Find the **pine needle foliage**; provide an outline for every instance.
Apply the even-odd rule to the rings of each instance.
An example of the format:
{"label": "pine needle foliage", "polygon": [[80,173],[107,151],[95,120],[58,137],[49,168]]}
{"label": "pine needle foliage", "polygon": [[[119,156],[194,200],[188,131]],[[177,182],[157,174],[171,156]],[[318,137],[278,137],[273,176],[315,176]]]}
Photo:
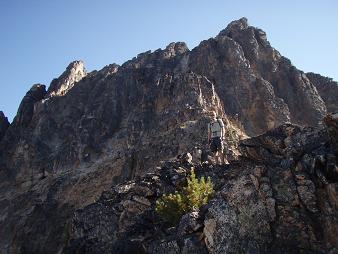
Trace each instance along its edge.
{"label": "pine needle foliage", "polygon": [[183,215],[199,208],[203,205],[207,204],[212,197],[214,193],[214,186],[209,176],[206,181],[204,176],[197,180],[194,170],[192,168],[191,172],[190,177],[187,177],[187,186],[181,191],[177,191],[174,193],[169,194],[165,194],[160,198],[156,202],[156,212],[171,225],[177,225]]}

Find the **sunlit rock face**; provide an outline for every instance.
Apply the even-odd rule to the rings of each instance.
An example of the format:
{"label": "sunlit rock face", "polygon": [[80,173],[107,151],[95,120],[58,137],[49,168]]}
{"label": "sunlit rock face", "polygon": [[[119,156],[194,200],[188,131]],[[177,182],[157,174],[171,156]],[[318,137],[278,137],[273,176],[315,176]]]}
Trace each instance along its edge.
{"label": "sunlit rock face", "polygon": [[306,73],[306,75],[311,82],[316,87],[318,92],[324,101],[327,108],[327,111],[332,113],[337,112],[338,112],[338,83],[334,81],[330,78],[321,76],[321,75],[313,73]]}
{"label": "sunlit rock face", "polygon": [[[70,241],[64,252],[71,253],[77,250],[86,253],[92,253],[98,250],[108,253],[173,253],[215,253],[327,253],[334,252],[338,242],[337,234],[338,226],[337,221],[338,173],[333,177],[326,170],[332,162],[332,157],[337,162],[337,153],[333,154],[337,148],[338,118],[333,116],[325,117],[326,127],[322,129],[317,129],[289,124],[282,125],[262,135],[244,140],[240,144],[241,158],[225,166],[203,165],[194,162],[194,156],[185,154],[176,159],[165,162],[151,173],[117,185],[112,185],[110,189],[104,192],[97,201],[75,212],[71,221]],[[170,228],[156,215],[154,208],[156,200],[165,192],[173,192],[185,183],[185,178],[192,167],[198,176],[210,177],[215,186],[216,194],[209,204],[196,211],[183,215],[176,228]],[[324,186],[320,179],[320,171],[328,181]],[[324,158],[321,165],[312,165],[318,158]]]}
{"label": "sunlit rock face", "polygon": [[[215,85],[216,90],[222,101],[227,114],[233,116],[237,114],[247,132],[252,135],[256,135],[285,122],[291,122],[303,125],[317,125],[326,113],[326,106],[316,88],[302,71],[293,66],[289,60],[282,56],[277,50],[270,46],[264,31],[248,25],[247,20],[243,18],[232,22],[216,37],[203,42],[191,52],[189,59],[190,68],[197,72],[207,76]],[[338,103],[336,98],[334,104]]]}
{"label": "sunlit rock face", "polygon": [[[277,242],[284,240],[291,246],[315,252],[324,245],[327,251],[334,246],[336,227],[321,228],[321,223],[328,225],[338,217],[331,209],[336,195],[334,182],[326,189],[317,184],[309,172],[299,184],[295,170],[304,171],[306,167],[289,163],[289,169],[279,165],[289,161],[313,160],[323,155],[325,164],[333,162],[329,142],[336,136],[327,137],[320,123],[327,111],[335,110],[338,104],[333,83],[312,74],[306,74],[299,70],[270,45],[264,31],[248,25],[246,18],[231,23],[215,37],[202,42],[190,51],[184,42],[171,43],[164,49],[145,52],[121,65],[111,64],[98,71],[87,72],[82,61],[72,62],[61,76],[53,80],[48,89],[42,84],[35,84],[23,98],[13,123],[9,125],[4,115],[0,113],[0,236],[0,253],[15,253],[110,252],[117,253],[143,251],[149,253],[166,253],[171,249],[184,253],[210,253],[236,252],[244,240],[247,251],[270,252],[283,248]],[[178,228],[181,239],[174,238],[161,223],[154,212],[155,200],[165,192],[173,191],[182,184],[191,167],[195,167],[199,175],[211,175],[217,186],[215,202],[199,212],[186,215]],[[227,150],[235,162],[228,167],[204,168],[199,164],[201,152],[207,150],[207,125],[213,112],[220,116],[226,124],[226,138]],[[264,136],[243,141],[241,150],[237,148],[234,140],[260,134]],[[321,212],[331,215],[315,221],[305,210],[316,215]],[[282,238],[293,230],[301,235],[294,242],[289,238]],[[193,155],[191,160],[183,162],[177,156],[189,152]],[[251,232],[246,225],[262,223]],[[315,197],[322,194],[324,203],[319,202]],[[303,126],[314,126],[310,131]],[[309,150],[301,150],[302,145]],[[221,225],[228,228],[222,231]],[[225,214],[223,208],[230,213]]]}
{"label": "sunlit rock face", "polygon": [[48,95],[51,96],[62,96],[66,94],[75,84],[77,82],[78,82],[87,75],[87,72],[82,61],[75,61],[71,63],[70,63],[63,74],[58,78],[52,81],[48,90]]}

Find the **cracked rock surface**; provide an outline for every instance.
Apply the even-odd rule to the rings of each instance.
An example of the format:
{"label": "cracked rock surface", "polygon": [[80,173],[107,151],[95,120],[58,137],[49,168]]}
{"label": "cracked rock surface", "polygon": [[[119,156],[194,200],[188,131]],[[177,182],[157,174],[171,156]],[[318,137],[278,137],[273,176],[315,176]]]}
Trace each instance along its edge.
{"label": "cracked rock surface", "polygon": [[[334,253],[337,249],[337,197],[338,183],[333,180],[324,186],[320,184],[316,175],[311,170],[311,166],[306,163],[320,154],[326,156],[331,150],[322,150],[323,146],[315,147],[310,145],[316,138],[324,143],[328,142],[328,136],[326,132],[289,125],[284,125],[279,128],[257,137],[247,140],[240,145],[242,152],[240,159],[225,166],[204,165],[185,162],[179,159],[166,162],[153,173],[113,187],[102,195],[98,201],[76,212],[72,220],[68,252],[79,250],[92,254],[97,248],[106,253],[118,251],[128,253],[132,245],[136,253],[287,253]],[[176,191],[178,182],[184,183],[185,177],[193,166],[198,176],[210,176],[215,185],[216,194],[209,204],[196,211],[184,215],[177,227],[169,228],[154,211],[155,201],[161,194]],[[304,142],[302,149],[308,148],[301,153],[293,148],[285,149],[286,136]],[[256,150],[255,154],[246,152],[249,140],[252,145],[249,150]],[[283,161],[291,159],[291,151],[293,164],[284,165]],[[262,154],[261,143],[269,151]],[[276,144],[284,149],[277,150]],[[276,143],[268,143],[272,138]]]}
{"label": "cracked rock surface", "polygon": [[[17,114],[11,124],[0,111],[0,253],[237,253],[241,251],[248,253],[321,253],[334,252],[337,245],[337,114],[326,114],[338,108],[337,86],[334,81],[316,74],[302,72],[271,46],[264,31],[249,25],[247,19],[243,18],[232,22],[214,38],[203,41],[191,51],[184,42],[172,42],[164,49],[144,52],[121,65],[111,64],[100,70],[87,72],[82,61],[73,61],[60,76],[52,81],[48,88],[42,84],[34,84],[21,101]],[[199,210],[183,216],[178,228],[169,228],[154,212],[155,201],[164,193],[172,192],[184,185],[192,166],[198,176],[211,176],[217,192],[212,202]],[[230,164],[223,167],[200,163],[202,157],[214,161],[208,150],[207,127],[213,111],[226,123],[226,150]]]}

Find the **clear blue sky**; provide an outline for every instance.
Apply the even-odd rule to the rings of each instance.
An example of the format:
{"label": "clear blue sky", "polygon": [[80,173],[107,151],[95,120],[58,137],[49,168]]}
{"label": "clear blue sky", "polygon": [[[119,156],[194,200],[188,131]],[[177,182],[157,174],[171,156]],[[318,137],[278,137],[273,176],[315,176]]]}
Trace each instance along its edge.
{"label": "clear blue sky", "polygon": [[246,16],[251,25],[259,27],[266,31],[270,43],[285,56],[291,59],[292,63],[300,69],[306,71],[313,71],[338,80],[338,1],[333,0],[283,1],[240,1],[172,0],[168,1],[154,0],[127,0],[121,1],[91,0],[0,0],[0,109],[12,120],[23,96],[33,83],[43,83],[48,86],[52,79],[59,76],[71,61],[79,59],[84,60],[88,71],[100,68],[114,62],[120,64],[142,52],[164,47],[172,41],[185,41],[190,49],[198,45],[200,41],[214,36],[231,21]]}

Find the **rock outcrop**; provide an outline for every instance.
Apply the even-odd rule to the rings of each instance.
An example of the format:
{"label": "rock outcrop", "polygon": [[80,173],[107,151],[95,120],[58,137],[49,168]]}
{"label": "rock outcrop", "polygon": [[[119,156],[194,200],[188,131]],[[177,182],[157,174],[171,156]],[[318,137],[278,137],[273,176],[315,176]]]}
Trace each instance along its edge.
{"label": "rock outcrop", "polygon": [[[119,76],[119,71],[106,76],[106,72],[90,74],[74,87],[64,96],[53,96],[38,103],[29,127],[35,135],[22,135],[20,143],[7,143],[8,150],[4,151],[4,159],[5,167],[2,171],[2,181],[1,186],[5,198],[2,203],[3,211],[2,216],[6,216],[6,227],[1,228],[1,234],[6,234],[10,238],[3,238],[1,245],[5,245],[13,241],[11,237],[16,236],[16,242],[8,247],[11,252],[20,245],[21,251],[29,248],[36,252],[61,249],[64,239],[63,228],[67,226],[72,211],[96,200],[104,190],[109,188],[112,183],[119,183],[153,170],[160,160],[167,159],[206,143],[207,132],[206,127],[210,117],[209,112],[215,111],[227,121],[221,104],[212,84],[206,77],[192,73],[159,76],[128,66],[120,66],[130,73],[130,79],[125,80],[125,74]],[[40,232],[37,228],[37,220],[47,220],[46,216],[56,218]],[[57,222],[60,226],[45,234],[45,230]],[[11,181],[17,182],[16,191],[11,193]],[[28,215],[26,211],[28,206],[32,209]],[[24,220],[18,221],[18,216],[24,216]],[[231,121],[227,128],[232,128]],[[41,246],[41,241],[47,243]],[[48,243],[54,241],[51,247]],[[143,61],[142,57],[136,61]],[[23,226],[27,230],[20,230]],[[29,163],[29,168],[25,162]]]}
{"label": "rock outcrop", "polygon": [[31,87],[31,88],[26,94],[22,100],[19,107],[17,114],[13,121],[13,122],[16,127],[23,127],[23,128],[27,127],[30,123],[34,113],[35,108],[35,104],[43,99],[46,94],[46,89],[45,85],[41,84],[36,84]]}
{"label": "rock outcrop", "polygon": [[82,61],[75,61],[71,63],[70,63],[63,74],[58,78],[53,80],[50,85],[47,92],[49,97],[50,96],[62,96],[66,94],[74,85],[77,81],[78,82],[87,75],[87,72]]}
{"label": "rock outcrop", "polygon": [[[280,242],[284,240],[286,248],[316,252],[331,250],[336,243],[334,234],[337,217],[332,201],[336,197],[334,171],[335,150],[328,143],[336,139],[335,124],[330,125],[329,137],[320,124],[327,110],[337,106],[337,101],[329,93],[330,88],[321,89],[322,79],[303,73],[271,47],[263,31],[248,25],[244,18],[230,24],[214,38],[209,39],[190,51],[184,42],[171,43],[164,49],[145,52],[121,65],[111,64],[100,70],[87,73],[81,60],[71,63],[60,77],[53,80],[46,93],[44,84],[34,85],[23,99],[13,123],[1,131],[0,148],[0,249],[2,253],[24,253],[101,252],[128,253],[133,252],[166,253],[170,247],[173,252],[192,253],[238,252],[239,244],[248,252],[272,252],[281,249]],[[185,215],[177,229],[167,229],[154,212],[154,202],[161,195],[182,185],[191,167],[195,167],[198,175],[211,176],[217,188],[215,200],[199,212]],[[213,112],[217,112],[226,124],[227,136],[225,140],[231,165],[227,167],[206,167],[199,164],[202,156],[207,155],[207,125]],[[239,138],[263,134],[244,141],[237,147]],[[336,123],[334,115],[325,119],[326,123]],[[307,171],[309,161],[318,166]],[[250,231],[249,225],[259,225],[254,230]]]}
{"label": "rock outcrop", "polygon": [[315,85],[320,95],[324,101],[326,105],[328,112],[338,112],[338,83],[334,81],[330,78],[321,76],[321,75],[313,73],[306,73],[306,77],[307,76],[311,82],[311,83]]}
{"label": "rock outcrop", "polygon": [[330,143],[327,133],[323,130],[319,131],[290,125],[284,125],[259,137],[247,140],[241,144],[243,157],[251,159],[241,164],[239,176],[227,182],[220,191],[221,197],[210,207],[206,216],[204,231],[207,245],[211,253],[232,253],[241,248],[244,252],[265,253],[297,253],[301,252],[312,253],[325,253],[337,251],[337,238],[334,236],[338,230],[337,221],[336,199],[331,197],[331,191],[337,194],[337,184],[336,179],[322,187],[320,177],[313,164],[318,156],[329,157],[333,152],[329,147]]}
{"label": "rock outcrop", "polygon": [[1,110],[0,113],[0,142],[1,140],[5,134],[10,124],[7,118]]}
{"label": "rock outcrop", "polygon": [[[330,182],[322,186],[312,164],[318,156],[327,156],[331,153],[329,136],[325,130],[316,130],[287,124],[256,138],[248,139],[240,145],[243,155],[237,162],[223,167],[218,166],[195,164],[185,160],[177,159],[165,163],[153,172],[125,183],[116,185],[102,194],[98,201],[75,212],[69,227],[68,246],[65,253],[93,253],[97,251],[105,253],[236,253],[336,253],[338,244],[337,231],[337,195],[338,181]],[[163,193],[172,192],[185,182],[185,177],[193,167],[198,175],[211,177],[215,185],[216,195],[210,203],[198,211],[184,215],[176,228],[167,228],[154,211],[155,202]]]}
{"label": "rock outcrop", "polygon": [[189,66],[196,72],[207,76],[215,85],[216,90],[222,101],[227,114],[231,116],[238,115],[248,134],[253,135],[262,133],[285,122],[290,122],[303,125],[317,125],[326,113],[326,108],[314,85],[310,82],[305,73],[295,68],[289,60],[282,56],[276,49],[272,48],[267,40],[265,32],[257,28],[249,26],[246,19],[242,18],[229,24],[227,28],[219,33],[217,37],[204,41],[190,53]]}

